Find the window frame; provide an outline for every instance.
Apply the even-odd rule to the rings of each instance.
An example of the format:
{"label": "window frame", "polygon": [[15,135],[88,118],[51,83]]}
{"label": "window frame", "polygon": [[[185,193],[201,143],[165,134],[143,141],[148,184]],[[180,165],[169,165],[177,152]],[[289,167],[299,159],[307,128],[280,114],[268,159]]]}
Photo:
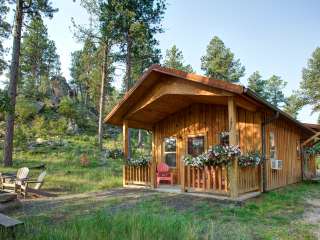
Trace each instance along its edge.
{"label": "window frame", "polygon": [[[274,131],[270,131],[269,134],[269,156],[270,160],[277,160],[277,154],[276,139]],[[272,152],[274,156],[272,159]],[[272,140],[270,139],[273,138]]]}
{"label": "window frame", "polygon": [[[178,141],[177,137],[173,136],[169,136],[171,137],[164,137],[162,141],[162,148],[163,148],[162,150],[163,162],[167,164],[171,169],[176,169],[178,164],[177,157],[177,145]],[[168,151],[167,153],[166,149],[166,145],[165,147],[166,142],[165,140],[167,139],[174,139],[176,144],[175,149],[175,151],[174,152],[172,151]],[[175,166],[170,166],[166,161],[166,155],[168,154],[172,154],[173,152],[175,155]]]}
{"label": "window frame", "polygon": [[186,141],[186,146],[185,150],[186,154],[189,154],[188,147],[189,147],[188,140],[190,138],[203,137],[204,141],[203,146],[203,151],[204,153],[207,149],[207,135],[204,133],[201,133],[197,134],[190,134],[186,136],[186,138],[185,143]]}

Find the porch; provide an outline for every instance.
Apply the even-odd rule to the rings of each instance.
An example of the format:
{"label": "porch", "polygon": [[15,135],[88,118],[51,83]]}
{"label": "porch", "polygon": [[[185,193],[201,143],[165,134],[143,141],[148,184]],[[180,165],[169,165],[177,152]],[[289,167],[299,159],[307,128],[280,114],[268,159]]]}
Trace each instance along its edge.
{"label": "porch", "polygon": [[[228,165],[196,167],[187,165],[183,162],[183,157],[190,152],[190,145],[195,140],[201,143],[193,153],[200,153],[207,150],[210,145],[219,143],[216,134],[212,133],[212,126],[215,116],[220,119],[217,123],[221,127],[216,132],[228,130],[229,136],[229,144],[236,145],[240,144],[245,150],[260,147],[260,139],[254,139],[258,137],[260,125],[251,123],[251,129],[242,128],[245,119],[242,119],[241,110],[237,109],[234,97],[229,97],[226,106],[211,104],[194,104],[183,110],[178,111],[165,119],[154,124],[152,130],[152,157],[150,163],[144,166],[123,165],[123,187],[145,187],[154,189],[160,191],[178,192],[188,194],[199,194],[220,199],[231,199],[246,198],[246,196],[255,196],[257,192],[261,192],[262,172],[261,166],[251,167],[238,167],[238,158],[233,158],[232,163]],[[174,175],[174,182],[173,186],[162,185],[164,184],[157,185],[156,176],[157,166],[161,161],[170,164],[170,170]],[[130,121],[124,119],[123,124],[123,147],[125,160],[130,158],[129,145],[129,127]],[[190,123],[186,116],[185,124],[180,124],[182,117],[188,115],[189,111],[194,111],[196,115],[203,119],[195,119]],[[166,146],[167,140],[174,140],[174,150]],[[201,125],[203,129],[193,126],[193,123]],[[252,113],[247,113],[248,116],[252,116],[252,122],[255,117]],[[251,134],[250,138],[244,139],[249,132]],[[207,114],[205,109],[209,109]],[[165,129],[169,129],[166,133]]]}
{"label": "porch", "polygon": [[130,188],[148,188],[156,190],[160,192],[174,193],[213,198],[219,200],[226,200],[243,201],[250,198],[258,196],[261,192],[259,182],[260,182],[259,167],[238,168],[237,195],[232,197],[231,198],[230,183],[230,179],[228,176],[228,167],[218,167],[206,166],[202,168],[188,166],[184,166],[181,176],[182,175],[181,184],[174,184],[172,185],[164,183],[156,184],[156,169],[152,169],[152,164],[145,166],[135,166],[123,165],[123,186]]}

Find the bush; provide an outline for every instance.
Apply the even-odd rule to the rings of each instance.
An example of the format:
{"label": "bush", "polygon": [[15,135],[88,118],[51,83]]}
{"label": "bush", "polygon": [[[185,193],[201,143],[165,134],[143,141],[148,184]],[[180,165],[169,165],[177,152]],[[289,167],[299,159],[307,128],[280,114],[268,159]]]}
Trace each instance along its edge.
{"label": "bush", "polygon": [[37,113],[37,109],[35,104],[33,101],[23,98],[17,98],[16,111],[17,117],[18,115],[18,120],[23,121],[27,121],[33,118]]}

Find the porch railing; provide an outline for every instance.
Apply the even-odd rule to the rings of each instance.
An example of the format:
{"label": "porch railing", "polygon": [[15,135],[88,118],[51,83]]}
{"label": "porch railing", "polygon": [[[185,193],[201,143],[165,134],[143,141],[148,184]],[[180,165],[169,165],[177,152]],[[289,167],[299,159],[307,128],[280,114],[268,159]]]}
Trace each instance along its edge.
{"label": "porch railing", "polygon": [[238,193],[240,194],[249,192],[256,191],[260,189],[260,176],[259,171],[260,171],[259,167],[250,167],[240,168],[239,166],[238,171],[239,171],[238,176]]}
{"label": "porch railing", "polygon": [[212,193],[226,195],[229,193],[228,174],[227,167],[223,166],[222,167],[206,166],[203,168],[194,167],[190,166],[185,166],[184,171],[184,190],[188,191]]}
{"label": "porch railing", "polygon": [[151,169],[150,165],[144,166],[134,166],[124,165],[123,168],[123,186],[132,185],[151,186]]}

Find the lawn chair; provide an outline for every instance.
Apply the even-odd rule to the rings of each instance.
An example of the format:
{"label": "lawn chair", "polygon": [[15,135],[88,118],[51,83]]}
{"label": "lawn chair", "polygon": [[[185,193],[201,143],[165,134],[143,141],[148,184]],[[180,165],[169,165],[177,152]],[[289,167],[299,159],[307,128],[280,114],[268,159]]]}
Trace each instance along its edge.
{"label": "lawn chair", "polygon": [[[28,193],[29,192],[35,190],[39,190],[42,186],[44,183],[44,179],[46,175],[46,171],[42,171],[38,177],[37,180],[33,180],[29,179],[26,180],[21,182],[21,184],[17,187],[16,188],[20,193],[22,196],[26,197]],[[36,185],[32,188],[30,188],[30,184],[34,184]]]}
{"label": "lawn chair", "polygon": [[21,181],[26,180],[29,172],[29,168],[25,167],[18,169],[17,173],[14,177],[14,175],[6,174],[1,174],[1,189],[4,190],[12,190],[16,191],[16,187],[17,183],[21,183]]}
{"label": "lawn chair", "polygon": [[158,163],[156,175],[157,177],[157,185],[161,184],[160,183],[160,181],[166,181],[173,185],[173,175],[170,171],[170,170],[169,166],[165,163],[160,163],[159,165]]}

